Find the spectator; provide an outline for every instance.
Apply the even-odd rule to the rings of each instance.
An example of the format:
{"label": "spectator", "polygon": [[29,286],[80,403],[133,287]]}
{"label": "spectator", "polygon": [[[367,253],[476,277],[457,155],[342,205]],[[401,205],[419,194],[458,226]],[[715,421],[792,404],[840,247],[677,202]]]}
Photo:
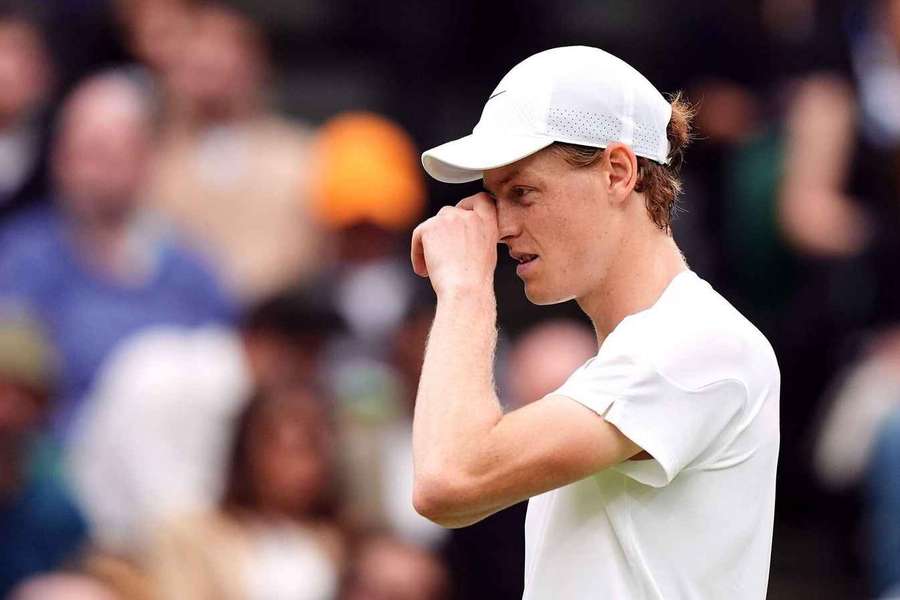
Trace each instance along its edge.
{"label": "spectator", "polygon": [[830,408],[823,422],[816,445],[815,464],[818,474],[832,489],[841,490],[854,486],[864,489],[867,537],[870,543],[867,555],[873,590],[883,598],[895,598],[900,587],[900,493],[897,476],[900,471],[900,328],[894,327],[879,336],[861,359],[851,366],[835,385]]}
{"label": "spectator", "polygon": [[534,326],[519,336],[512,349],[506,371],[509,393],[508,401],[512,407],[519,407],[539,399],[557,389],[572,372],[597,353],[597,342],[594,334],[589,327],[579,322],[563,320],[552,320]]}
{"label": "spectator", "polygon": [[71,434],[69,468],[79,498],[91,522],[94,541],[105,552],[133,558],[142,554],[149,533],[159,523],[182,514],[212,510],[222,491],[231,426],[253,387],[272,390],[315,381],[319,374],[319,350],[326,336],[339,326],[336,315],[301,294],[291,292],[278,295],[249,310],[243,318],[239,332],[218,326],[187,329],[175,327],[152,328],[132,337],[111,355],[86,401],[82,416]]}
{"label": "spectator", "polygon": [[332,359],[328,375],[336,391],[341,475],[346,495],[346,520],[361,529],[381,529],[398,538],[425,548],[437,549],[447,537],[448,532],[418,514],[412,507],[413,469],[411,438],[415,393],[422,364],[421,360],[434,312],[432,303],[415,305],[400,325],[392,332],[384,359],[356,358],[341,361]]}
{"label": "spectator", "polygon": [[354,553],[340,600],[444,600],[449,597],[449,581],[446,569],[436,556],[419,547],[388,536],[376,536],[363,541]]}
{"label": "spectator", "polygon": [[86,537],[86,525],[64,487],[51,469],[39,464],[38,433],[48,410],[48,398],[54,381],[55,361],[51,347],[35,324],[10,307],[5,307],[0,316],[0,597],[5,597],[19,581],[32,574],[57,568],[77,551]]}
{"label": "spectator", "polygon": [[51,61],[40,30],[36,24],[14,12],[4,12],[0,8],[0,225],[23,209],[43,199],[46,193],[47,176],[46,171],[47,112],[53,77]]}
{"label": "spectator", "polygon": [[311,388],[295,388],[257,396],[246,406],[237,422],[224,495],[216,511],[176,523],[162,530],[151,560],[160,595],[166,598],[300,600],[333,598],[337,592],[343,553],[342,537],[329,516],[333,512],[331,452],[332,437],[323,397]]}
{"label": "spectator", "polygon": [[375,113],[353,112],[336,115],[321,127],[315,142],[311,197],[318,218],[334,236],[337,259],[315,286],[330,300],[348,326],[344,335],[332,340],[327,348],[328,376],[337,394],[342,479],[348,493],[348,519],[364,528],[382,528],[405,540],[434,548],[447,534],[411,509],[412,476],[411,429],[412,402],[421,364],[421,356],[433,312],[431,300],[423,302],[425,292],[408,266],[408,232],[425,207],[425,191],[415,147],[408,134],[397,124]]}
{"label": "spectator", "polygon": [[21,297],[33,306],[61,354],[60,404],[55,407],[55,426],[64,433],[102,362],[119,341],[146,326],[165,323],[192,325],[229,319],[232,307],[205,263],[148,219],[142,209],[141,192],[153,148],[152,108],[148,97],[132,76],[115,72],[95,76],[78,87],[63,107],[52,158],[56,206],[24,215],[0,233],[0,294]]}
{"label": "spectator", "polygon": [[287,286],[308,281],[322,265],[319,233],[308,213],[304,192],[309,160],[308,134],[303,128],[280,117],[267,108],[263,95],[268,69],[262,34],[254,24],[239,14],[222,6],[205,5],[192,12],[190,36],[163,77],[169,94],[167,129],[152,194],[158,208],[178,225],[196,237],[221,264],[229,286],[248,305]]}
{"label": "spectator", "polygon": [[798,84],[786,121],[785,162],[779,197],[778,215],[784,236],[813,273],[825,271],[818,282],[834,320],[843,330],[880,324],[900,318],[900,289],[894,271],[900,256],[900,212],[898,208],[900,185],[896,167],[900,151],[900,103],[895,101],[900,89],[900,6],[899,0],[878,0],[857,8],[859,24],[851,34],[850,47],[852,70],[847,74],[836,72],[816,73]]}
{"label": "spectator", "polygon": [[413,305],[417,294],[417,281],[408,266],[408,234],[424,210],[425,191],[415,146],[407,133],[396,124],[381,116],[369,113],[345,113],[331,119],[320,129],[315,146],[315,168],[311,181],[313,202],[319,218],[336,237],[337,264],[322,277],[321,286],[347,322],[354,349],[342,347],[342,353],[377,355]]}
{"label": "spectator", "polygon": [[194,3],[190,0],[118,0],[116,4],[119,19],[125,30],[126,41],[133,55],[144,65],[156,74],[162,76],[175,66],[191,33],[191,13]]}
{"label": "spectator", "polygon": [[[854,360],[836,388],[834,403],[817,447],[816,465],[824,481],[832,486],[866,490],[861,508],[871,535],[867,556],[873,590],[881,594],[898,579],[900,529],[890,515],[899,510],[894,475],[886,470],[891,458],[892,413],[897,405],[896,328],[900,318],[900,287],[896,274],[900,253],[900,179],[897,168],[900,152],[900,0],[878,0],[846,6],[849,59],[846,71],[817,72],[799,82],[786,121],[785,160],[777,213],[783,234],[803,265],[801,294],[794,312],[783,319],[790,326],[781,354],[788,362],[782,371],[799,374],[785,380],[784,396],[802,400],[784,406],[783,427],[807,418],[811,405],[823,397],[824,374],[843,370],[849,358]],[[799,394],[795,383],[802,377],[814,394]],[[866,338],[878,340],[872,347],[859,343]],[[787,430],[782,439],[803,439]],[[784,447],[785,457],[798,454]],[[789,472],[788,481],[798,480]]]}

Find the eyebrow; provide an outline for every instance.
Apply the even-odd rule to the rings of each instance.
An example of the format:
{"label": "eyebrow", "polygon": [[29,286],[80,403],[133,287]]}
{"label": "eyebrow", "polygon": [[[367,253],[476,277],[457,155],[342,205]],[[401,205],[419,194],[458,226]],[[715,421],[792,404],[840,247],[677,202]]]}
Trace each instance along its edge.
{"label": "eyebrow", "polygon": [[[515,169],[508,174],[499,181],[497,189],[498,191],[502,191],[505,186],[520,173],[520,169]],[[485,185],[483,185],[484,191],[493,196],[497,194]]]}

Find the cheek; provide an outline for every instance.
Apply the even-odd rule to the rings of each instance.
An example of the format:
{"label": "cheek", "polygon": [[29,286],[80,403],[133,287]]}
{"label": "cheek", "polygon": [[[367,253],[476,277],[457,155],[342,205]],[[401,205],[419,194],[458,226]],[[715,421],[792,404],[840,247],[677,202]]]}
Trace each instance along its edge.
{"label": "cheek", "polygon": [[560,214],[548,222],[546,238],[550,245],[548,255],[562,272],[567,272],[581,267],[585,262],[589,262],[589,257],[602,236],[602,230],[595,215],[578,212],[571,212],[564,214]]}

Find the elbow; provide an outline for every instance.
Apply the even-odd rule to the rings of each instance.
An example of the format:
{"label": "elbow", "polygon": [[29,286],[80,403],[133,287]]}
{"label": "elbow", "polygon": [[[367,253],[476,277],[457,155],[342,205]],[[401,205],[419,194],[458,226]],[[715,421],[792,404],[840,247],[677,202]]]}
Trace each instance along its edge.
{"label": "elbow", "polygon": [[464,486],[457,480],[444,474],[437,476],[416,474],[412,502],[417,513],[435,523],[447,528],[457,528],[471,523],[463,516],[473,509],[466,501],[467,496]]}

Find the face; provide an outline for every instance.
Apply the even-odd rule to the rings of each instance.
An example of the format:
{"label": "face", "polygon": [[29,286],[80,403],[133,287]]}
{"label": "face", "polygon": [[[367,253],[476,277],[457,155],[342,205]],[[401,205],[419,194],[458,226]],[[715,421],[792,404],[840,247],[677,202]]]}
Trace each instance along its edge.
{"label": "face", "polygon": [[526,295],[531,302],[541,305],[558,303],[589,294],[601,285],[621,243],[625,229],[625,213],[610,182],[608,163],[603,162],[583,168],[572,167],[555,151],[548,149],[507,166],[484,172],[484,186],[496,201],[500,242],[508,246],[509,254],[522,263],[517,268],[517,274],[524,281]]}
{"label": "face", "polygon": [[149,165],[151,142],[149,126],[136,104],[137,100],[120,90],[106,89],[92,89],[74,97],[64,116],[54,151],[54,173],[57,185],[69,211],[77,216],[91,220],[118,220],[129,214],[137,201]]}
{"label": "face", "polygon": [[13,21],[0,22],[0,120],[16,119],[45,100],[50,89],[50,66],[48,56],[38,33],[29,24]]}
{"label": "face", "polygon": [[129,36],[129,42],[136,55],[146,64],[160,72],[165,72],[176,64],[186,43],[190,38],[190,12],[185,2],[181,0],[134,0],[120,4]]}
{"label": "face", "polygon": [[173,65],[169,75],[169,85],[176,97],[197,112],[216,117],[253,102],[263,79],[263,64],[253,40],[252,25],[237,15],[218,9],[208,9],[200,12],[194,21],[191,34],[182,49],[182,57]]}
{"label": "face", "polygon": [[556,389],[580,366],[597,352],[597,343],[594,333],[585,326],[574,322],[560,321],[545,323],[532,328],[518,340],[511,353],[509,367],[512,376],[509,383],[512,399],[521,405],[538,400]]}

